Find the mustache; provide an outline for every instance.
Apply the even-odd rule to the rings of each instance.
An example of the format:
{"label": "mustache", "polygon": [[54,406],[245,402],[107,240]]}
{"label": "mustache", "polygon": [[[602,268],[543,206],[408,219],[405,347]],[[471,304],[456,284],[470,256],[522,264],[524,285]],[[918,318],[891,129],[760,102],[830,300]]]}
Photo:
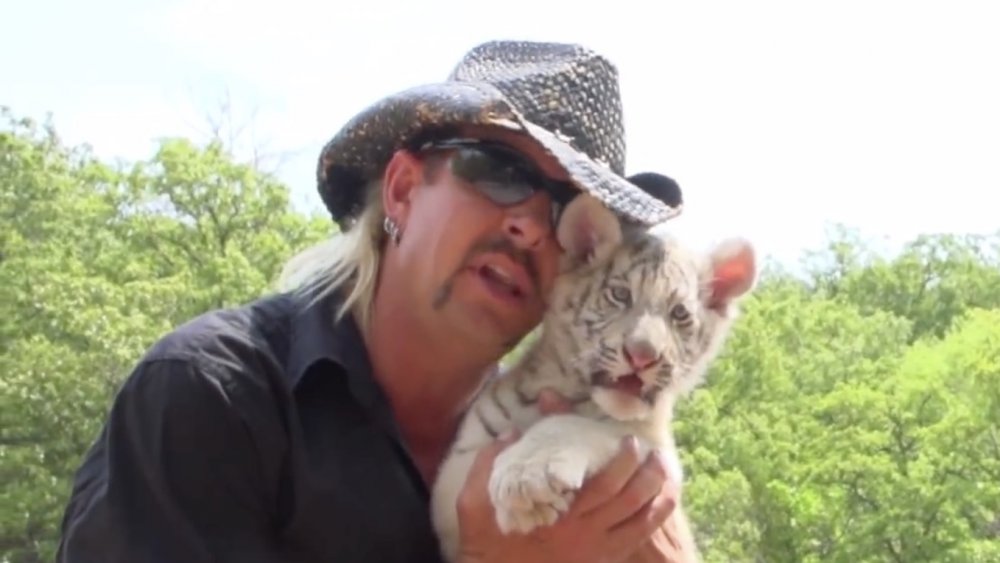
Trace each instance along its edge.
{"label": "mustache", "polygon": [[537,293],[540,286],[540,277],[536,263],[528,252],[518,248],[509,238],[503,236],[499,236],[478,242],[470,250],[466,260],[468,261],[478,253],[487,252],[501,253],[507,255],[510,259],[524,268],[533,286],[533,290]]}
{"label": "mustache", "polygon": [[[487,239],[477,243],[470,249],[463,263],[468,263],[476,255],[483,252],[493,252],[506,254],[513,261],[524,268],[536,294],[540,291],[540,278],[537,266],[529,253],[518,248],[506,237],[500,236],[493,238]],[[432,300],[432,307],[436,310],[441,310],[451,297],[454,280],[459,272],[455,272],[437,291]]]}

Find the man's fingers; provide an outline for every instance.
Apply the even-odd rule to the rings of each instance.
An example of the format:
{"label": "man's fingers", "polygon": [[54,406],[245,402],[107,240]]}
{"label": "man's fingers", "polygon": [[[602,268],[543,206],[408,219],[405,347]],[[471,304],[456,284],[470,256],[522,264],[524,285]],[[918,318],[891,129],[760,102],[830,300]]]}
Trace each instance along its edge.
{"label": "man's fingers", "polygon": [[[638,547],[649,541],[654,541],[652,536],[658,533],[663,534],[662,530],[675,510],[676,506],[676,491],[668,485],[648,503],[637,512],[610,530],[607,537],[610,544],[625,550],[631,546]],[[660,548],[675,551],[677,547],[668,543]]]}
{"label": "man's fingers", "polygon": [[623,439],[621,449],[603,469],[591,477],[582,487],[574,503],[573,510],[579,514],[585,515],[600,508],[620,493],[641,463],[636,437],[630,436]]}
{"label": "man's fingers", "polygon": [[655,453],[648,457],[642,465],[635,471],[621,490],[614,498],[607,502],[598,510],[593,511],[592,516],[603,528],[611,528],[617,526],[635,516],[664,491],[667,480],[666,465],[660,456]]}

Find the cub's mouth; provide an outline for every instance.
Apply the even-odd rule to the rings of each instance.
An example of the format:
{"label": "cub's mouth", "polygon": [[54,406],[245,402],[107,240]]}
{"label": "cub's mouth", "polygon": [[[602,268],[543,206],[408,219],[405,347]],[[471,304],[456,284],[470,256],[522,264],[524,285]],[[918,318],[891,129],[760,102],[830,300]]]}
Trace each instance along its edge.
{"label": "cub's mouth", "polygon": [[612,390],[637,398],[643,398],[644,394],[645,383],[635,372],[614,376],[604,369],[591,374],[591,385]]}

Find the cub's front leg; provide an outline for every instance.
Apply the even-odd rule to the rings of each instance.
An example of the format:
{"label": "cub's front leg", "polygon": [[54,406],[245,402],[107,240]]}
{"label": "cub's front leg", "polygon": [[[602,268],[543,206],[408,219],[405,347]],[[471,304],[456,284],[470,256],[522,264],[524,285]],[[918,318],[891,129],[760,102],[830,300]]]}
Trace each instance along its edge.
{"label": "cub's front leg", "polygon": [[546,417],[528,429],[518,441],[507,448],[496,458],[489,483],[489,490],[495,510],[498,526],[503,533],[518,532],[527,533],[539,526],[550,525],[568,510],[584,480],[604,467],[619,450],[624,431],[618,424],[597,421],[574,414],[560,414]]}

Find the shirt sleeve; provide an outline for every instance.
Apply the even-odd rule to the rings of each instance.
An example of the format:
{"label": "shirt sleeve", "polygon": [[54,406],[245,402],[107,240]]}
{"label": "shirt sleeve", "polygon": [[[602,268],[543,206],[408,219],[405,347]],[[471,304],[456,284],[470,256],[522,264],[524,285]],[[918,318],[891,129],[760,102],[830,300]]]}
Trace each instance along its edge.
{"label": "shirt sleeve", "polygon": [[128,378],[115,399],[105,427],[77,473],[72,495],[65,514],[57,559],[58,563],[123,562],[139,563],[168,562],[204,563],[226,561],[263,562],[280,560],[275,554],[259,454],[243,414],[226,391],[226,380],[187,360],[146,361]]}

